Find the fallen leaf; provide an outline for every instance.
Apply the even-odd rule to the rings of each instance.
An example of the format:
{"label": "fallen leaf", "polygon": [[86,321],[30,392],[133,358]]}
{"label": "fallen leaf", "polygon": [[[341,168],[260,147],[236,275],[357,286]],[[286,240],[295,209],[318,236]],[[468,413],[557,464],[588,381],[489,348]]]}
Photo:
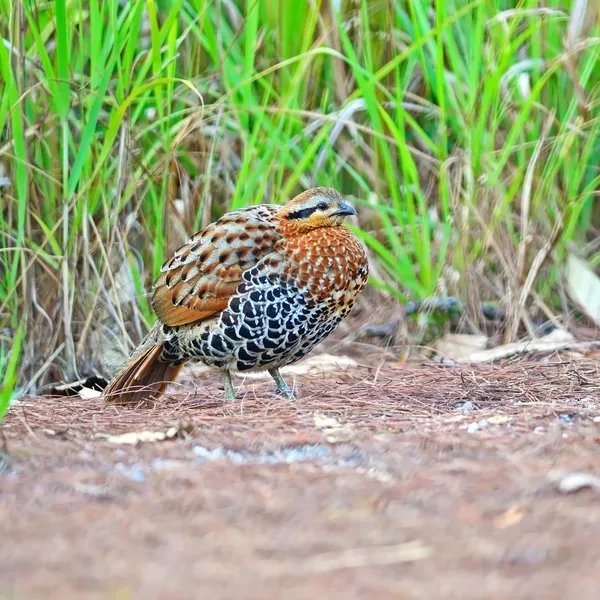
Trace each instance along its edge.
{"label": "fallen leaf", "polygon": [[67,435],[68,433],[68,428],[66,427],[59,427],[55,429],[47,428],[43,430],[45,434],[51,437],[63,437]]}
{"label": "fallen leaf", "polygon": [[353,427],[349,424],[342,427],[333,429],[324,430],[325,434],[325,440],[329,443],[335,444],[336,443],[340,443],[349,442],[354,436],[354,431]]}
{"label": "fallen leaf", "polygon": [[600,477],[584,472],[573,472],[551,471],[548,476],[551,482],[555,484],[558,490],[563,493],[573,493],[585,488],[590,488],[600,490]]}
{"label": "fallen leaf", "polygon": [[588,351],[592,350],[598,346],[598,342],[577,342],[571,334],[562,329],[557,329],[542,338],[506,344],[491,349],[478,351],[473,353],[469,356],[458,360],[458,362],[467,363],[480,363],[491,362],[509,357],[515,355],[526,353],[547,352],[552,352],[560,350],[576,350]]}
{"label": "fallen leaf", "polygon": [[114,496],[108,488],[92,485],[88,485],[80,483],[76,483],[73,485],[73,489],[78,492],[99,500],[113,500]]}
{"label": "fallen leaf", "polygon": [[464,420],[466,417],[466,415],[462,415],[458,414],[460,415],[455,415],[451,417],[444,418],[442,422],[449,423],[458,422]]}
{"label": "fallen leaf", "polygon": [[494,520],[495,526],[500,529],[507,528],[517,524],[522,521],[523,517],[525,516],[525,512],[519,507],[515,505],[511,505],[505,512],[498,516]]}
{"label": "fallen leaf", "polygon": [[455,360],[459,360],[467,358],[473,353],[477,351],[484,350],[488,344],[489,338],[483,335],[455,334],[446,334],[435,342],[434,346],[438,353],[449,359]]}
{"label": "fallen leaf", "polygon": [[333,417],[328,416],[318,412],[315,412],[313,417],[316,428],[322,431],[325,436],[325,440],[329,443],[341,443],[350,441],[354,436],[355,432],[352,424],[343,424]]}
{"label": "fallen leaf", "polygon": [[122,445],[136,445],[141,443],[162,441],[166,439],[171,439],[177,436],[178,430],[176,427],[170,427],[166,433],[161,431],[146,431],[132,432],[116,435],[110,435],[106,436],[106,441],[113,444]]}
{"label": "fallen leaf", "polygon": [[585,261],[573,254],[568,255],[566,270],[567,290],[572,299],[579,304],[586,314],[593,319],[596,324],[600,326],[600,279],[596,274],[591,266]]}
{"label": "fallen leaf", "polygon": [[512,421],[513,417],[512,416],[504,415],[494,415],[488,418],[487,419],[488,423],[495,425],[498,425],[507,423],[511,421]]}
{"label": "fallen leaf", "polygon": [[173,426],[167,430],[166,434],[166,438],[169,439],[175,438],[178,434],[179,432],[179,428],[174,426]]}
{"label": "fallen leaf", "polygon": [[[378,469],[373,467],[365,471],[366,476],[370,478],[378,481],[384,483],[388,483],[393,481],[393,476],[386,471]],[[364,471],[364,469],[358,468],[357,471],[358,472]]]}
{"label": "fallen leaf", "polygon": [[342,424],[338,420],[333,417],[330,417],[319,412],[315,412],[313,416],[314,422],[317,429],[324,429],[342,427]]}

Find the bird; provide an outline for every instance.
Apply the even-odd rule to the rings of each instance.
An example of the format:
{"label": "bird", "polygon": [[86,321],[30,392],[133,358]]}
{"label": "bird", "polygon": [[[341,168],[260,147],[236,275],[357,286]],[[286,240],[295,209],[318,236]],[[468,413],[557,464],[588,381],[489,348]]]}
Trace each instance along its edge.
{"label": "bird", "polygon": [[159,399],[187,361],[198,361],[219,369],[226,400],[236,400],[230,372],[268,371],[277,385],[277,394],[289,399],[296,398],[279,370],[301,359],[329,335],[350,312],[357,297],[366,287],[369,272],[366,251],[358,237],[343,224],[346,217],[356,215],[356,211],[334,188],[316,187],[304,191],[284,205],[262,204],[230,211],[195,234],[162,265],[160,274],[154,283],[151,302],[157,321],[104,390],[105,401],[123,404],[142,401],[150,395]]}

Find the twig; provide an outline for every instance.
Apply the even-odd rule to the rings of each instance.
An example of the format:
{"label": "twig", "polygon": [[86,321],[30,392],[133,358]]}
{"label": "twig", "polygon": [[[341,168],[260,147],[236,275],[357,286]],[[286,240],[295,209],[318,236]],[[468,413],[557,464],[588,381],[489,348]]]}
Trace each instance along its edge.
{"label": "twig", "polygon": [[286,573],[301,574],[311,574],[326,573],[344,569],[361,568],[380,565],[386,565],[417,561],[430,557],[433,553],[432,548],[423,545],[418,539],[407,543],[368,548],[358,548],[350,549],[339,552],[326,552],[311,557],[301,562],[279,564],[270,562],[264,563],[264,572],[272,576],[279,576]]}

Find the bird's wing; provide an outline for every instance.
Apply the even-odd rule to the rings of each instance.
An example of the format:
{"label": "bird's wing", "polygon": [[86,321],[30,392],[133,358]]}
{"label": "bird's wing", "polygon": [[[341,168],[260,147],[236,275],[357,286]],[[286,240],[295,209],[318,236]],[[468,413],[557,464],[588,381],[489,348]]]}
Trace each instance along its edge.
{"label": "bird's wing", "polygon": [[152,304],[158,319],[166,325],[174,326],[198,322],[213,316],[223,310],[241,282],[243,272],[251,268],[261,259],[272,251],[275,244],[281,237],[275,216],[280,207],[276,205],[260,205],[228,213],[191,237],[188,243],[177,250],[172,258],[163,265],[161,274],[155,283]]}

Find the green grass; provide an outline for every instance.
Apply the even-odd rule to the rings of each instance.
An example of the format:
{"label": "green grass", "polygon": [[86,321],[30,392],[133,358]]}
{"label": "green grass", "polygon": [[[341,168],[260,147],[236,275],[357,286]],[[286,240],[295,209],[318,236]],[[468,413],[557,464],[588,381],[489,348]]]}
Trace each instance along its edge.
{"label": "green grass", "polygon": [[[351,197],[359,208],[361,236],[370,249],[374,285],[402,301],[422,299],[441,291],[473,303],[477,298],[515,305],[536,256],[550,238],[554,244],[524,300],[530,309],[559,313],[564,307],[557,301],[561,267],[569,244],[583,245],[596,235],[600,173],[600,25],[591,0],[586,27],[577,31],[573,0],[559,0],[551,10],[532,0],[357,1],[300,3],[269,0],[87,1],[0,1],[0,34],[8,44],[0,44],[0,174],[11,182],[0,188],[0,373],[9,373],[19,356],[19,392],[35,391],[47,381],[110,369],[153,320],[144,292],[165,258],[189,233],[231,208],[264,202],[282,202],[305,187],[329,184]],[[12,394],[16,379],[6,374],[1,394]]]}

